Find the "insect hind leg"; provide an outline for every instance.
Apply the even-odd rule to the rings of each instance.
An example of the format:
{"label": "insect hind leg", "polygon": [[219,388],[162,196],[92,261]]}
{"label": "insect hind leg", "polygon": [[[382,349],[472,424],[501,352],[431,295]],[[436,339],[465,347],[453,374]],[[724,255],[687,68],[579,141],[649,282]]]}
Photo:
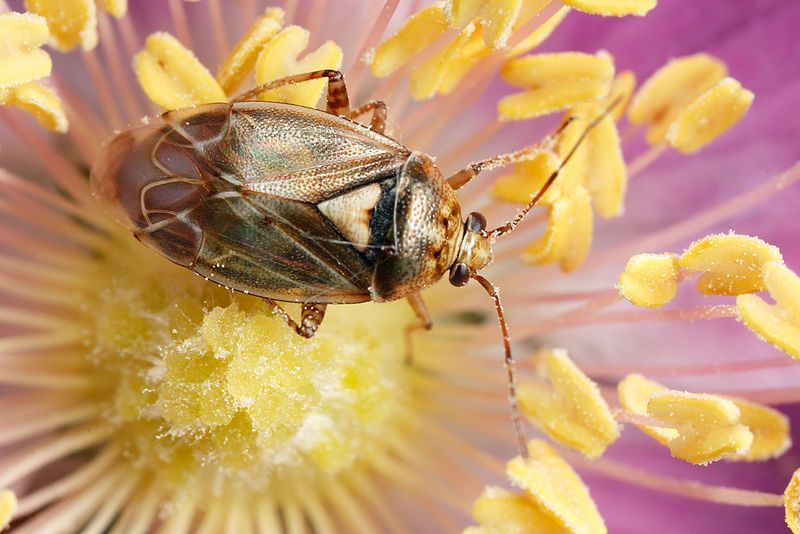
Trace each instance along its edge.
{"label": "insect hind leg", "polygon": [[265,91],[288,85],[324,78],[328,78],[327,91],[327,112],[339,116],[350,117],[351,115],[348,95],[343,75],[340,71],[327,69],[297,74],[278,79],[258,86],[243,93],[232,99],[234,103],[254,100]]}
{"label": "insect hind leg", "polygon": [[287,326],[295,330],[296,333],[302,337],[307,338],[313,337],[323,320],[326,312],[327,304],[307,303],[303,305],[301,313],[301,319],[299,324],[286,312],[280,304],[273,300],[269,299],[265,299],[272,307],[273,313],[279,318],[284,321]]}
{"label": "insect hind leg", "polygon": [[353,110],[350,114],[350,118],[353,119],[372,110],[370,129],[380,134],[384,134],[386,126],[387,112],[387,107],[384,101],[378,100],[373,100]]}
{"label": "insect hind leg", "polygon": [[419,321],[408,324],[405,329],[405,360],[408,365],[413,364],[413,347],[412,342],[414,333],[420,330],[431,330],[433,323],[430,314],[424,301],[418,292],[406,298]]}

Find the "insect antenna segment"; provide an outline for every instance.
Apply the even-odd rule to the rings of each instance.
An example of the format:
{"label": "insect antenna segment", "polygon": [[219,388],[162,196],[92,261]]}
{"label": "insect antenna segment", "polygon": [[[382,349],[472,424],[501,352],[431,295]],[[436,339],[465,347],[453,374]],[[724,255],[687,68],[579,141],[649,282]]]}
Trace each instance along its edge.
{"label": "insect antenna segment", "polygon": [[[545,183],[530,201],[517,215],[514,219],[491,231],[487,234],[491,241],[510,232],[515,229],[518,224],[522,222],[528,213],[538,202],[553,184],[563,169],[573,156],[582,143],[588,135],[604,118],[610,114],[617,105],[621,102],[622,98],[618,97],[608,105],[606,109],[589,123],[576,142],[556,170],[550,175]],[[557,130],[560,132],[575,118],[571,117]]]}

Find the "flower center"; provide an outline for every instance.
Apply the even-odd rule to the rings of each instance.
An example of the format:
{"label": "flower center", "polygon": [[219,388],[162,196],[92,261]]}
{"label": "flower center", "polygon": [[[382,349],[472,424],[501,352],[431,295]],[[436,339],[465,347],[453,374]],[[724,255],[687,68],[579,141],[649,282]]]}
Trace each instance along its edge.
{"label": "flower center", "polygon": [[[119,440],[132,459],[181,483],[191,484],[196,477],[224,473],[227,482],[265,488],[281,477],[314,477],[335,474],[379,449],[388,423],[407,398],[406,373],[403,358],[402,324],[407,321],[402,308],[384,305],[332,307],[318,334],[309,340],[300,337],[272,314],[269,306],[262,299],[236,294],[207,282],[184,269],[172,266],[136,245],[134,252],[113,253],[97,279],[101,289],[90,298],[92,360],[110,407],[106,416],[118,429]],[[136,269],[116,267],[114,258],[132,255],[139,261],[125,261]]]}

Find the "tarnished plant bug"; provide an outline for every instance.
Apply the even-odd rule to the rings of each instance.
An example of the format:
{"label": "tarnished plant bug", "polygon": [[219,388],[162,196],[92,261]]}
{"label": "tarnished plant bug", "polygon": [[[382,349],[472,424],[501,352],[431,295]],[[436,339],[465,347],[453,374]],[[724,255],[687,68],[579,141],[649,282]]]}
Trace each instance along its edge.
{"label": "tarnished plant bug", "polygon": [[[119,134],[107,144],[91,170],[93,192],[111,208],[118,221],[130,228],[137,239],[172,261],[226,287],[265,298],[284,322],[302,336],[312,337],[323,320],[327,305],[407,299],[419,320],[406,331],[431,328],[433,322],[419,293],[449,272],[449,282],[456,287],[475,279],[494,301],[503,336],[513,422],[523,452],[526,446],[517,406],[510,340],[497,287],[477,273],[492,260],[491,243],[517,226],[555,180],[558,169],[513,220],[493,230],[487,230],[484,215],[471,212],[463,222],[456,191],[481,172],[530,158],[537,146],[479,161],[445,179],[428,154],[411,151],[385,134],[386,105],[376,100],[351,111],[343,76],[339,71],[322,70],[283,78],[244,93],[229,103],[215,103],[166,112],[159,119]],[[268,89],[327,77],[327,111],[282,103],[255,101],[257,96]],[[297,323],[277,301],[301,303],[302,315]],[[372,111],[369,128],[352,119]],[[561,163],[561,168],[574,153],[577,144]]]}

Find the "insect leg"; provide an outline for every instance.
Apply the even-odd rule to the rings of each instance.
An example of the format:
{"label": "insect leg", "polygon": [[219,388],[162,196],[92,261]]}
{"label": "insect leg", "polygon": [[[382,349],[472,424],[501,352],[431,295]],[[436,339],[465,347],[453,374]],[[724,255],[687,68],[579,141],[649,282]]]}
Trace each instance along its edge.
{"label": "insect leg", "polygon": [[278,79],[268,83],[260,85],[243,93],[232,99],[233,103],[254,100],[265,91],[292,84],[323,78],[328,78],[327,95],[327,111],[332,114],[346,117],[350,117],[350,111],[349,100],[343,74],[339,71],[327,69],[292,75]]}
{"label": "insect leg", "polygon": [[418,322],[412,323],[406,326],[405,333],[405,357],[407,365],[413,363],[412,337],[414,332],[421,330],[430,330],[433,324],[427,307],[419,292],[407,297],[409,303],[418,319]]}
{"label": "insect leg", "polygon": [[525,432],[522,423],[519,410],[516,388],[516,378],[514,368],[514,362],[511,347],[509,333],[503,310],[498,288],[486,279],[478,274],[473,274],[472,278],[476,280],[480,284],[494,301],[502,333],[505,353],[505,364],[508,376],[509,396],[509,402],[511,410],[511,418],[518,442],[520,453],[524,459],[528,457]]}
{"label": "insect leg", "polygon": [[315,333],[321,324],[324,318],[327,304],[320,304],[308,303],[304,304],[302,308],[300,325],[276,302],[270,299],[265,299],[272,307],[274,313],[299,335],[306,338],[311,338]]}
{"label": "insect leg", "polygon": [[370,128],[377,133],[383,134],[385,130],[387,111],[386,103],[378,99],[367,103],[351,111],[350,118],[354,119],[360,115],[372,110],[372,115]]}

